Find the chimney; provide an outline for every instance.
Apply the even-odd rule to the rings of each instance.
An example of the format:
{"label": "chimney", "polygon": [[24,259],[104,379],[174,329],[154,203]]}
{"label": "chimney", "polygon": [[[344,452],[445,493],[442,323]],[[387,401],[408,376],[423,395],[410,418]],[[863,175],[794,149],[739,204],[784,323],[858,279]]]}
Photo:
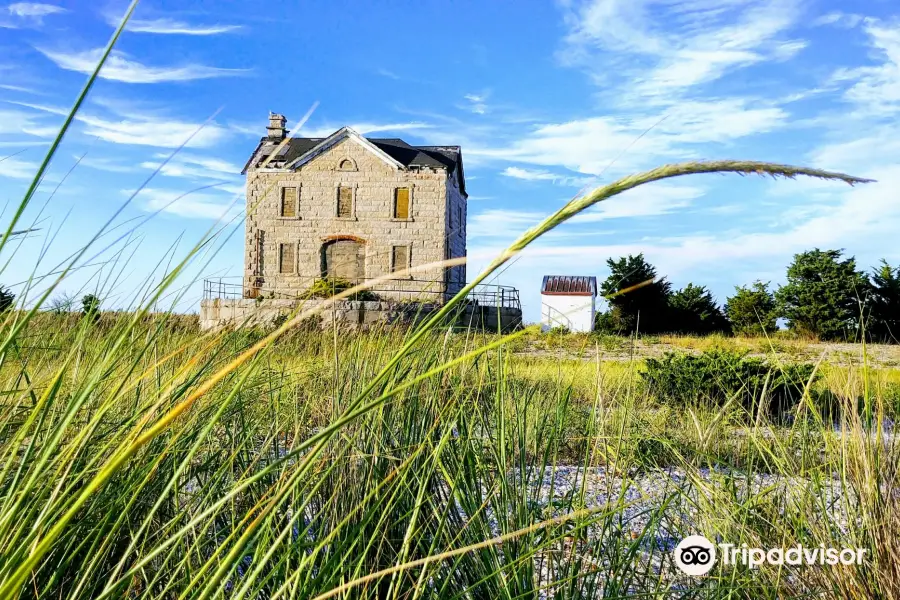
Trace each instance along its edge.
{"label": "chimney", "polygon": [[269,112],[269,123],[267,129],[268,139],[274,141],[278,142],[282,141],[288,132],[285,130],[286,120],[284,115]]}

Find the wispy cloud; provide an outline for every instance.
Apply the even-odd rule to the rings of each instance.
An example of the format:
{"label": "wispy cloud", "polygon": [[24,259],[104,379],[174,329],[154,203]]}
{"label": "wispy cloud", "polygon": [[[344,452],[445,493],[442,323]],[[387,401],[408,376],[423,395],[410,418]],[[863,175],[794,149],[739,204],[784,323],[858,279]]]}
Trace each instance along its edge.
{"label": "wispy cloud", "polygon": [[59,126],[50,126],[37,118],[34,114],[19,110],[14,110],[0,109],[0,135],[21,134],[38,137],[51,137],[58,133]]}
{"label": "wispy cloud", "polygon": [[4,177],[16,179],[28,179],[34,177],[38,167],[37,163],[23,160],[13,156],[0,160],[0,177]]}
{"label": "wispy cloud", "polygon": [[85,167],[105,172],[122,173],[131,173],[139,171],[132,163],[125,163],[115,159],[104,157],[85,156],[75,155],[74,158],[79,159],[79,167]]}
{"label": "wispy cloud", "polygon": [[864,28],[868,36],[874,57],[881,62],[875,65],[839,70],[833,78],[838,81],[848,81],[852,84],[845,94],[845,99],[854,104],[863,112],[872,116],[888,116],[900,113],[900,17],[890,22],[883,22],[872,19],[868,19]]}
{"label": "wispy cloud", "polygon": [[395,80],[402,80],[401,76],[387,69],[383,68],[376,69],[377,74],[390,79]]}
{"label": "wispy cloud", "polygon": [[[161,168],[160,173],[165,176],[193,179],[204,179],[230,181],[240,177],[241,167],[220,159],[180,153]],[[141,168],[154,169],[159,168],[159,163],[147,161],[140,164]],[[162,159],[168,158],[168,154],[156,154],[153,158]]]}
{"label": "wispy cloud", "polygon": [[866,19],[860,14],[847,13],[839,11],[834,11],[825,14],[813,20],[812,23],[815,26],[823,26],[828,25],[840,27],[852,28],[857,26]]}
{"label": "wispy cloud", "polygon": [[43,3],[21,2],[17,2],[7,6],[5,11],[6,15],[0,15],[0,28],[38,27],[43,24],[44,17],[55,14],[66,12],[66,9],[55,5]]}
{"label": "wispy cloud", "polygon": [[[159,211],[187,218],[214,219],[229,219],[240,213],[242,208],[240,202],[236,202],[220,195],[206,191],[186,192],[154,188],[144,188],[137,194],[137,200],[141,201],[144,209],[150,212]],[[129,195],[134,192],[124,191],[123,193]]]}
{"label": "wispy cloud", "polygon": [[486,102],[490,94],[488,91],[480,93],[472,93],[464,95],[464,98],[467,102],[465,108],[476,114],[482,115],[488,112],[488,107]]}
{"label": "wispy cloud", "polygon": [[[487,146],[472,145],[467,148],[467,155],[490,160],[536,164],[548,167],[557,166],[585,174],[617,173],[628,172],[660,160],[668,160],[674,157],[685,159],[696,157],[699,144],[729,142],[745,137],[774,130],[788,123],[788,112],[770,103],[731,98],[727,99],[685,101],[656,113],[590,117],[563,122],[542,124],[503,145]],[[503,174],[514,176],[515,171]]]}
{"label": "wispy cloud", "polygon": [[174,148],[184,143],[193,134],[186,147],[201,148],[214,146],[229,136],[227,129],[215,124],[207,124],[200,130],[200,123],[174,119],[168,120],[138,117],[127,121],[115,121],[81,114],[77,119],[86,125],[84,133],[112,143],[130,145],[139,145]]}
{"label": "wispy cloud", "polygon": [[[208,25],[194,24],[170,18],[144,19],[137,19],[131,18],[127,25],[127,30],[136,33],[144,33],[170,35],[182,35],[205,36],[236,32],[244,28],[240,25],[228,25],[216,24]],[[106,18],[108,23],[113,26],[118,26],[119,20],[118,15],[108,14]]]}
{"label": "wispy cloud", "polygon": [[[174,148],[186,143],[187,148],[204,148],[218,145],[232,135],[228,128],[213,122],[204,124],[200,122],[134,112],[126,119],[112,119],[79,112],[74,119],[84,125],[84,135],[93,136],[110,143],[165,148]],[[14,102],[14,104],[57,115],[67,115],[67,109],[50,105],[21,102]]]}
{"label": "wispy cloud", "polygon": [[[111,54],[99,75],[102,79],[131,83],[141,83],[145,84],[167,82],[189,81],[247,74],[249,71],[242,69],[229,69],[196,64],[186,64],[178,66],[160,67],[150,66],[129,58],[126,54],[116,51]],[[36,49],[62,69],[88,74],[93,72],[102,54],[102,48],[78,52],[62,52],[39,47]]]}
{"label": "wispy cloud", "polygon": [[701,197],[704,193],[704,189],[697,187],[654,183],[630,190],[608,201],[602,202],[572,218],[569,222],[573,224],[584,223],[592,223],[617,218],[646,217],[667,214],[689,206],[694,199]]}
{"label": "wispy cloud", "polygon": [[486,238],[509,238],[519,234],[537,223],[547,215],[538,211],[525,211],[490,209],[468,216],[466,231],[468,237],[473,239]]}
{"label": "wispy cloud", "polygon": [[501,174],[508,177],[530,181],[545,181],[560,185],[581,187],[591,182],[595,178],[587,177],[578,177],[562,175],[543,170],[538,170],[526,169],[518,167],[507,167]]}
{"label": "wispy cloud", "polygon": [[[432,129],[433,125],[421,122],[409,122],[405,123],[388,123],[384,124],[370,123],[357,123],[349,126],[361,135],[365,135],[373,133],[390,132],[396,133]],[[299,132],[295,131],[291,134],[306,137],[327,137],[342,127],[342,125],[326,125],[328,126],[309,127],[305,127]]]}
{"label": "wispy cloud", "polygon": [[714,2],[703,0],[672,2],[668,0],[591,0],[574,4],[567,15],[570,31],[561,55],[565,62],[585,67],[598,83],[608,84],[613,73],[629,81],[629,94],[650,101],[672,105],[676,96],[689,88],[717,80],[729,72],[762,62],[789,58],[805,47],[805,41],[783,37],[800,17],[799,0],[725,0]]}

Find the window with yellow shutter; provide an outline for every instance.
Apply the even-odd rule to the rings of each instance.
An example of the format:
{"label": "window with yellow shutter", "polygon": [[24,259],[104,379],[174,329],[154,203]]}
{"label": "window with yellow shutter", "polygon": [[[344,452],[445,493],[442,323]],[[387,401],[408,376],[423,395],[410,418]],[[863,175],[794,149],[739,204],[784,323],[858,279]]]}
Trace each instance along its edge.
{"label": "window with yellow shutter", "polygon": [[409,188],[398,188],[395,190],[394,207],[394,212],[393,217],[397,219],[409,219],[410,215]]}
{"label": "window with yellow shutter", "polygon": [[352,188],[343,186],[341,186],[338,191],[337,216],[341,218],[348,218],[352,217]]}
{"label": "window with yellow shutter", "polygon": [[292,218],[297,217],[297,212],[298,196],[296,187],[283,187],[281,190],[281,208],[280,213],[281,217]]}

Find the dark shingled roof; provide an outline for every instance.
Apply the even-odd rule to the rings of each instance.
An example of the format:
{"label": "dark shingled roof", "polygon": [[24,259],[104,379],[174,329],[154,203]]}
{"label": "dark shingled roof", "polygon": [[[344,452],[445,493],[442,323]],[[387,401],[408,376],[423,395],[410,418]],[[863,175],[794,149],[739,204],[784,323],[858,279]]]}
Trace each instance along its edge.
{"label": "dark shingled roof", "polygon": [[597,293],[597,282],[596,277],[590,276],[556,276],[549,275],[544,276],[541,293],[544,295],[576,295],[595,296]]}
{"label": "dark shingled roof", "polygon": [[[461,150],[459,146],[412,146],[398,138],[367,138],[366,139],[404,166],[411,167],[445,168],[451,175],[459,167],[460,173],[461,190],[465,195],[465,185],[462,170]],[[279,162],[288,163],[302,156],[327,138],[300,138],[296,137],[291,139],[279,152]],[[247,169],[263,161],[279,143],[263,137],[242,171],[246,173]]]}

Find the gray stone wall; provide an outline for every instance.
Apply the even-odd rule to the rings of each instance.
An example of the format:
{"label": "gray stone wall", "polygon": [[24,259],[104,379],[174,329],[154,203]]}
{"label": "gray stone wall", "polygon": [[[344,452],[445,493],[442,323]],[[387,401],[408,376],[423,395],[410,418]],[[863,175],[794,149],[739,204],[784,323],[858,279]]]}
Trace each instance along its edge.
{"label": "gray stone wall", "polygon": [[[413,325],[430,316],[440,308],[435,304],[408,304],[402,303],[349,301],[343,300],[325,308],[319,313],[323,327],[332,324],[352,329],[361,329],[395,323]],[[206,299],[201,302],[200,317],[201,330],[219,330],[225,328],[250,327],[270,327],[279,315],[289,315],[299,306],[295,300],[266,299],[259,301],[251,299]],[[522,314],[520,309],[466,306],[456,313],[454,325],[461,328],[508,332],[522,325]],[[314,299],[302,303],[303,310],[315,309],[326,300]]]}
{"label": "gray stone wall", "polygon": [[[467,207],[466,198],[462,193],[456,176],[449,178],[447,188],[447,215],[446,219],[447,227],[445,236],[450,258],[467,257],[466,239]],[[464,287],[466,280],[466,265],[455,266],[450,270],[448,292],[451,296]]]}
{"label": "gray stone wall", "polygon": [[[346,238],[361,243],[364,278],[371,279],[390,273],[393,246],[408,245],[409,261],[412,267],[442,260],[446,256],[465,256],[465,200],[454,177],[448,179],[445,169],[402,170],[394,167],[356,141],[346,138],[295,171],[249,170],[247,174],[247,204],[244,289],[247,296],[254,285],[285,295],[297,294],[308,288],[322,273],[322,246],[330,240]],[[394,279],[385,287],[417,293],[398,293],[393,296],[399,299],[443,299],[443,269],[434,268],[403,279]],[[393,218],[394,190],[399,187],[410,188],[410,219],[400,220]],[[299,206],[295,217],[281,218],[281,187],[298,187]],[[337,218],[338,186],[347,186],[353,189],[353,215],[349,218]],[[280,272],[280,244],[294,245],[294,263],[287,274]],[[450,292],[460,288],[466,277],[464,268],[451,275]],[[439,282],[430,286],[428,294],[419,295],[422,285],[413,279]],[[353,170],[343,170],[338,167],[348,159],[353,163]],[[462,214],[461,227],[455,223]]]}

